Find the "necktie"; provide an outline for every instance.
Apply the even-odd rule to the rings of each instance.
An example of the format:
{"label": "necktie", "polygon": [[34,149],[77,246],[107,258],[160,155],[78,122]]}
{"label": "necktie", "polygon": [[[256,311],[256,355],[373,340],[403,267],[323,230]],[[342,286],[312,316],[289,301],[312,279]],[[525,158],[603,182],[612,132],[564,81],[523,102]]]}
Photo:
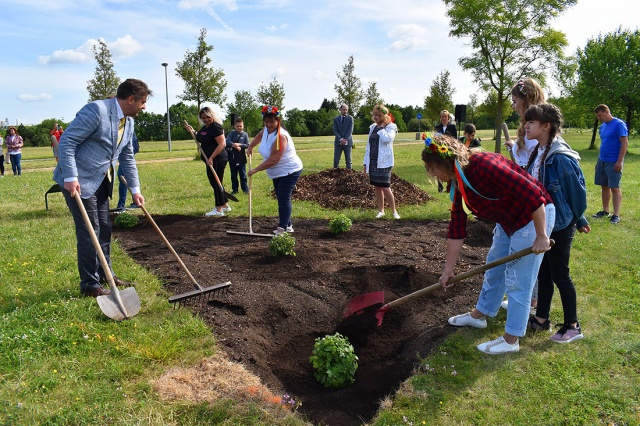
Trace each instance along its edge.
{"label": "necktie", "polygon": [[[117,147],[121,143],[123,138],[126,125],[126,118],[124,117],[119,120],[118,128]],[[108,171],[107,177],[110,182],[113,180],[113,167],[111,164]]]}
{"label": "necktie", "polygon": [[341,119],[341,123],[343,126],[344,122],[344,116],[342,116]]}

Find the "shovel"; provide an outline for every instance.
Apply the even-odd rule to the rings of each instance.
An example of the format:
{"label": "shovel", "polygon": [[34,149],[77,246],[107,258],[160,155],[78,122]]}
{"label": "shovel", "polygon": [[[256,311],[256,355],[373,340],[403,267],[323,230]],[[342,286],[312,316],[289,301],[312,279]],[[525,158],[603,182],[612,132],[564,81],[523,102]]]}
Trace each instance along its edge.
{"label": "shovel", "polygon": [[[266,234],[254,233],[252,227],[252,178],[251,174],[248,178],[249,194],[249,231],[248,233],[236,231],[227,231],[227,235],[228,234],[259,237],[266,238],[272,238],[275,236],[272,234]],[[249,169],[253,168],[252,167],[252,155],[250,154],[248,159],[249,161]]]}
{"label": "shovel", "polygon": [[[384,305],[384,291],[375,292],[359,295],[351,299],[347,304],[343,312],[344,318],[365,313],[370,308],[376,305],[382,305],[375,313],[378,327],[382,324],[383,316],[390,308],[399,306],[416,298],[430,293],[442,287],[441,283],[437,283],[425,288],[409,294]],[[468,271],[450,278],[446,284],[452,284],[483,272],[487,270],[533,253],[533,247],[529,247]],[[554,240],[550,240],[551,247],[554,245]]]}
{"label": "shovel", "polygon": [[[178,306],[187,300],[194,298],[202,299],[205,295],[225,290],[232,284],[229,281],[221,284],[204,288],[198,283],[173,247],[167,239],[147,210],[145,205],[140,206],[149,221],[153,226],[176,260],[185,272],[194,286],[194,291],[176,295],[169,298],[169,303],[174,303],[178,302]],[[121,182],[130,190],[124,176],[120,176]]]}
{"label": "shovel", "polygon": [[121,291],[117,288],[110,268],[101,247],[82,201],[79,193],[76,191],[74,197],[76,200],[97,253],[111,291],[109,295],[103,295],[96,298],[97,302],[103,313],[112,319],[119,321],[136,315],[140,309],[140,300],[135,288],[131,287],[125,289]]}
{"label": "shovel", "polygon": [[[212,165],[205,161],[205,162],[210,169],[220,189],[228,199],[237,202],[239,201],[235,196],[226,192],[214,169]],[[201,147],[200,143],[198,142],[194,133],[190,132],[194,141],[197,145],[199,154],[206,160],[207,157]],[[184,122],[185,126],[189,124],[185,119]]]}

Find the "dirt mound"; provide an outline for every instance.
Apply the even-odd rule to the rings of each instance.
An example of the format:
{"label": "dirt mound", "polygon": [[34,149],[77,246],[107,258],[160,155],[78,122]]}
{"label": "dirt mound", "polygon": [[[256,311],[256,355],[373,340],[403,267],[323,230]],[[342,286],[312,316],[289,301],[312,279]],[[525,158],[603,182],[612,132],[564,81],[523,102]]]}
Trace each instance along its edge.
{"label": "dirt mound", "polygon": [[[369,182],[369,176],[363,172],[342,168],[326,169],[318,173],[301,176],[297,183],[293,196],[293,200],[314,201],[323,207],[331,209],[358,208],[371,209],[376,209],[374,188]],[[432,199],[425,191],[392,173],[391,178],[391,186],[397,205],[411,205],[423,203]]]}

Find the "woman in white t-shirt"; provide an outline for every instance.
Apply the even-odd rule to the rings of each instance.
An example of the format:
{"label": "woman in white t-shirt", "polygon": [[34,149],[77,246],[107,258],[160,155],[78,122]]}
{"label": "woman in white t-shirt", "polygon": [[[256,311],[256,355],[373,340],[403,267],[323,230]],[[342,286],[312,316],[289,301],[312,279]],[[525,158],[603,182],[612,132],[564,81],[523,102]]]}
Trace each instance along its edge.
{"label": "woman in white t-shirt", "polygon": [[526,166],[532,151],[538,144],[538,140],[530,140],[526,137],[524,129],[524,113],[530,106],[545,103],[545,97],[542,88],[534,79],[526,78],[518,81],[511,90],[512,106],[521,118],[517,132],[517,136],[513,139],[505,142],[512,160],[522,167]]}

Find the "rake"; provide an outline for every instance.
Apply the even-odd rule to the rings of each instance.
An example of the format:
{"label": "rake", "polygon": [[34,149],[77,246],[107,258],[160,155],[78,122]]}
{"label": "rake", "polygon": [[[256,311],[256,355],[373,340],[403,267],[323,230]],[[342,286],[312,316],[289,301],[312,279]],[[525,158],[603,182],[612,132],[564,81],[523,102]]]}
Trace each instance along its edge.
{"label": "rake", "polygon": [[[192,291],[172,296],[169,299],[169,303],[175,303],[174,307],[188,304],[188,302],[194,302],[194,305],[205,304],[216,294],[224,294],[231,284],[230,281],[207,287],[203,287],[197,282],[184,263],[165,236],[151,216],[144,205],[140,206],[149,221],[153,226],[174,257],[182,268],[194,286],[194,290]],[[131,191],[124,176],[120,176],[121,182]]]}

